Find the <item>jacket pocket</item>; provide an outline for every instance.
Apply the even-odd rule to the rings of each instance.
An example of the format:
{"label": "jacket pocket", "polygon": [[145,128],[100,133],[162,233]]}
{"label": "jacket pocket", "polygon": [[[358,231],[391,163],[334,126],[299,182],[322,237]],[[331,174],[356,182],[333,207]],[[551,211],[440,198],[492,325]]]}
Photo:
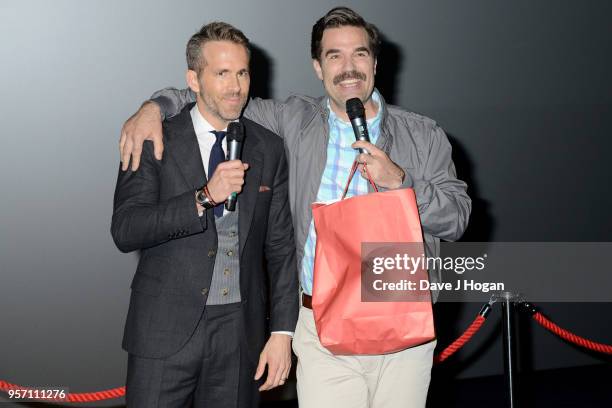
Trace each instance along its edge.
{"label": "jacket pocket", "polygon": [[162,283],[158,278],[148,275],[140,273],[135,275],[131,285],[131,289],[137,292],[148,294],[153,296],[157,296],[161,293]]}

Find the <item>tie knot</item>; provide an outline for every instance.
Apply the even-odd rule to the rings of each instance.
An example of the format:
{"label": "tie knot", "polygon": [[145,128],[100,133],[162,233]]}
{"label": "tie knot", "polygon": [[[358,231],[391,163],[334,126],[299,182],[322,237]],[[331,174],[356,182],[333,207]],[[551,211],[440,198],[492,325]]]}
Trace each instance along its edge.
{"label": "tie knot", "polygon": [[226,131],[210,131],[211,133],[215,135],[216,139],[215,144],[220,145],[223,139],[226,135]]}

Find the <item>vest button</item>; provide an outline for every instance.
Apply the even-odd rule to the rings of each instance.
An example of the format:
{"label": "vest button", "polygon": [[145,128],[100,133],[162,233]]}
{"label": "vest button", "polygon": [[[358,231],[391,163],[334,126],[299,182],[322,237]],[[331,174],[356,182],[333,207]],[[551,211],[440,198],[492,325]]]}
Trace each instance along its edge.
{"label": "vest button", "polygon": [[216,252],[214,249],[212,249],[208,251],[208,257],[211,258],[215,256]]}
{"label": "vest button", "polygon": [[201,294],[204,296],[206,296],[208,293],[209,289],[208,288],[204,288],[201,290]]}

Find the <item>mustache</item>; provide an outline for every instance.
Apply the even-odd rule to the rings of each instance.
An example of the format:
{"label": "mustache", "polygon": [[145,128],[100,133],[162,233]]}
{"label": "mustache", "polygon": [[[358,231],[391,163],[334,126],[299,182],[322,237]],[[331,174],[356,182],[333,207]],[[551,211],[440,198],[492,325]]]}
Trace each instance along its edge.
{"label": "mustache", "polygon": [[364,81],[366,80],[366,76],[364,73],[354,70],[350,71],[346,71],[334,77],[333,82],[334,85],[338,85],[340,82],[351,79],[355,79]]}

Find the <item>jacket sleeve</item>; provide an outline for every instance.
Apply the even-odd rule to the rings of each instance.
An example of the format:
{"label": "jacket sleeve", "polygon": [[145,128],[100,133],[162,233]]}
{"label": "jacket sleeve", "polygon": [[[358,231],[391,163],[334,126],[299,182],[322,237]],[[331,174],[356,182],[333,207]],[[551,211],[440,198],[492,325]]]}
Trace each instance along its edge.
{"label": "jacket sleeve", "polygon": [[[280,134],[280,114],[284,104],[271,100],[266,100],[259,98],[253,98],[248,103],[244,113],[245,117],[263,126],[276,134]],[[179,89],[168,87],[155,92],[149,99],[160,106],[162,120],[175,116],[188,104],[196,101],[195,93],[189,88]]]}
{"label": "jacket sleeve", "polygon": [[257,123],[283,138],[281,114],[284,108],[284,104],[270,99],[253,98],[248,103],[244,113],[245,117]]}
{"label": "jacket sleeve", "polygon": [[429,146],[429,151],[426,157],[423,179],[414,179],[410,173],[410,169],[404,169],[406,175],[402,188],[412,187],[415,191],[423,231],[446,241],[455,241],[461,237],[467,226],[471,210],[471,200],[467,194],[467,184],[457,178],[455,168],[451,157],[452,149],[445,133],[439,126],[435,125],[430,129]]}
{"label": "jacket sleeve", "polygon": [[141,165],[137,171],[123,171],[119,169],[114,201],[114,205],[111,228],[111,234],[117,247],[123,252],[127,252],[150,247],[175,239],[203,231],[206,227],[206,217],[198,217],[194,194],[194,191],[189,191],[164,201],[159,201],[160,181],[159,172],[161,165],[161,161],[157,161],[153,156],[152,142],[144,142]]}
{"label": "jacket sleeve", "polygon": [[151,96],[150,100],[158,104],[161,112],[162,120],[175,116],[188,104],[196,101],[195,93],[189,88],[180,89],[169,87],[161,90],[157,91]]}
{"label": "jacket sleeve", "polygon": [[288,198],[288,170],[284,150],[281,145],[276,153],[280,157],[271,192],[272,196],[270,204],[265,246],[264,246],[267,263],[268,280],[270,287],[270,328],[271,332],[280,331],[294,332],[297,320],[299,308],[299,285],[293,227]]}

